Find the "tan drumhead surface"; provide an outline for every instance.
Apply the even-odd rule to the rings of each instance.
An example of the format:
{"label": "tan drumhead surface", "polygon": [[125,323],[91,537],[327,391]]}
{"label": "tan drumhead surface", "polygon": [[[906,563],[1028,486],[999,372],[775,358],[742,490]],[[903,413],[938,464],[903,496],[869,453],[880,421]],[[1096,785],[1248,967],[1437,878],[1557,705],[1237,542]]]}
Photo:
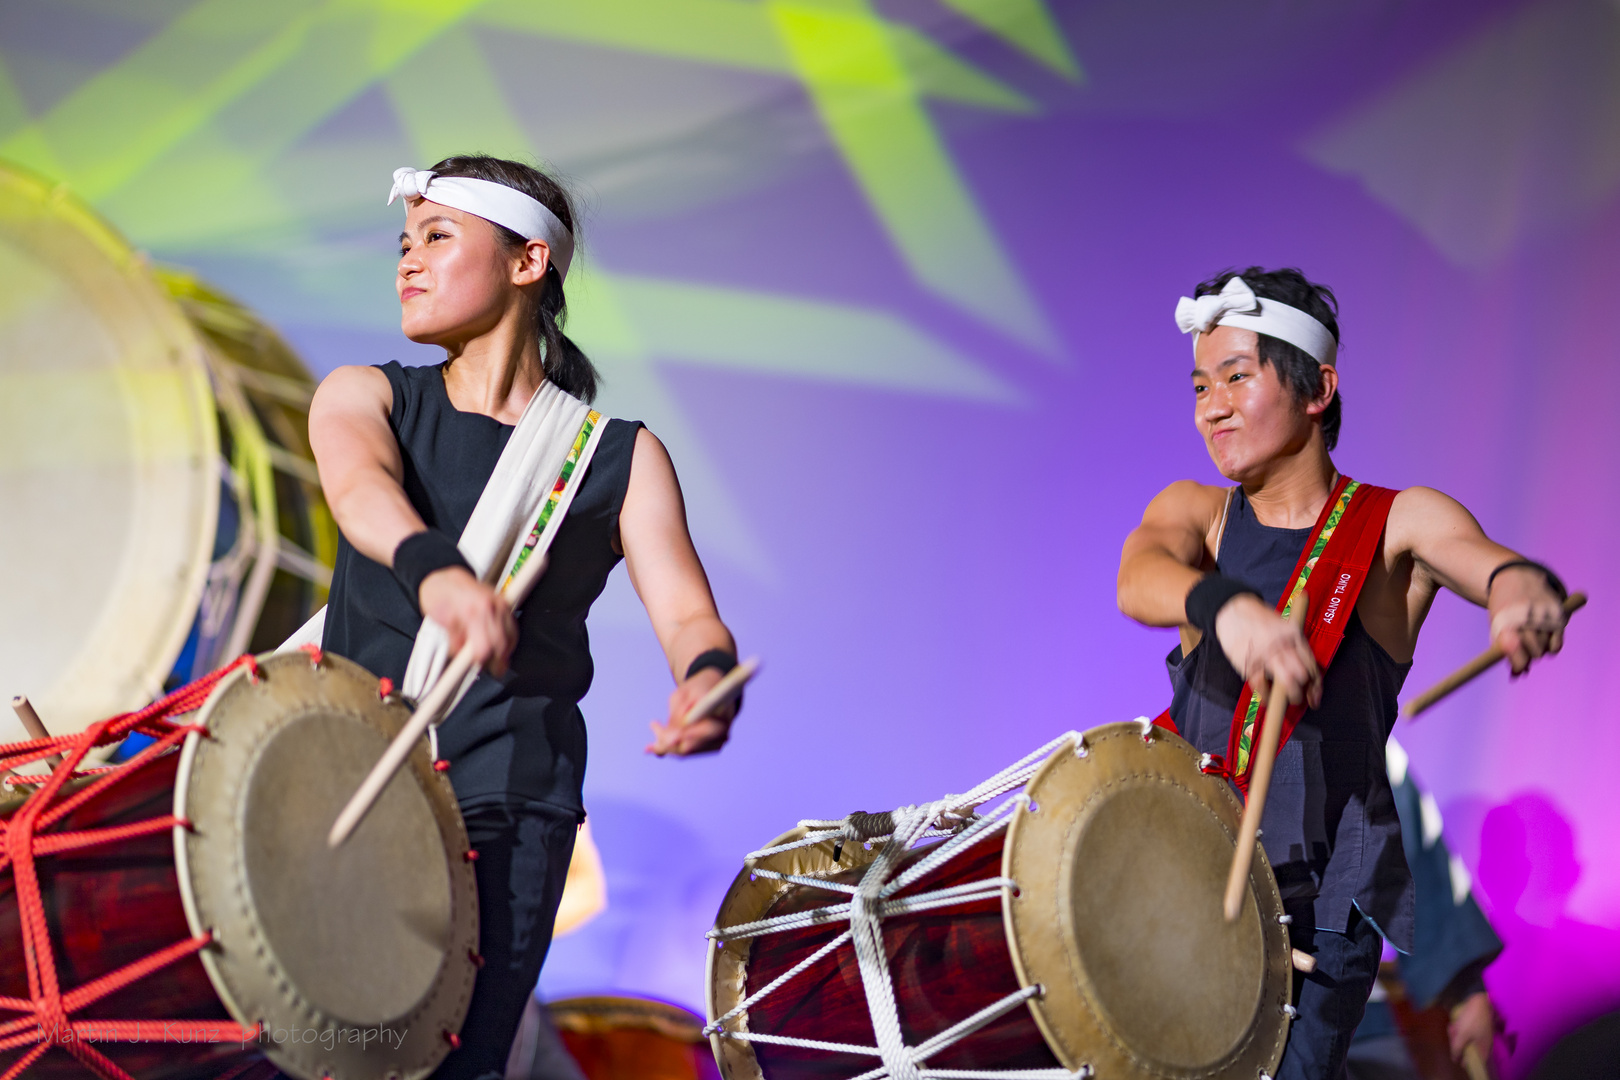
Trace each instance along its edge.
{"label": "tan drumhead surface", "polygon": [[255,825],[241,836],[247,888],[266,939],[276,943],[276,955],[295,986],[316,1008],[359,1025],[382,1024],[409,1013],[431,989],[452,936],[449,861],[429,802],[405,775],[387,788],[352,843],[332,851],[324,840],[341,807],[388,745],[381,733],[357,718],[320,709],[292,718],[268,736],[252,760],[245,782],[244,814]]}
{"label": "tan drumhead surface", "polygon": [[317,667],[301,652],[261,659],[257,683],[242,670],[222,681],[199,716],[210,737],[188,737],[176,789],[176,813],[192,821],[193,830],[177,834],[177,855],[187,912],[195,930],[212,929],[218,945],[202,954],[217,991],[239,1022],[265,1024],[264,1050],[280,1069],[306,1079],[376,1080],[427,1076],[450,1049],[444,1033],[459,1031],[470,1000],[478,935],[476,888],[465,831],[448,779],[432,770],[424,742],[345,845],[333,852],[325,840],[339,811],[409,715],[403,704],[379,702],[376,678],[347,660],[327,654]]}
{"label": "tan drumhead surface", "polygon": [[1101,1077],[1253,1079],[1259,1071],[1274,1072],[1287,1036],[1284,1011],[1291,988],[1290,950],[1277,887],[1263,855],[1257,859],[1242,915],[1228,925],[1220,910],[1241,809],[1224,781],[1199,773],[1197,753],[1181,739],[1157,728],[1145,742],[1141,724],[1115,724],[1086,732],[1084,757],[1067,748],[1054,755],[1029,783],[1030,807],[1014,813],[1003,869],[1020,887],[1005,905],[1010,942],[1021,980],[1045,987],[1031,1007],[1056,1056],[1069,1068],[1091,1065]]}
{"label": "tan drumhead surface", "polygon": [[[209,562],[219,499],[218,436],[201,342],[126,244],[86,207],[44,180],[0,163],[0,513],[0,696],[29,694],[53,732],[64,733],[145,703],[158,693],[190,629]],[[0,710],[0,742],[27,738],[8,710]]]}

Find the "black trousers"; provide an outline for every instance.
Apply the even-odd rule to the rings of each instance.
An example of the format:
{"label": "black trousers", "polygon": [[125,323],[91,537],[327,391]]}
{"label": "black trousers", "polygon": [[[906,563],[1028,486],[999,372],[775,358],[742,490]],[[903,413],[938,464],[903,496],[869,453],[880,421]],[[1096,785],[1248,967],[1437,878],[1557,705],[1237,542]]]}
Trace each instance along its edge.
{"label": "black trousers", "polygon": [[480,950],[484,963],[477,976],[468,1014],[460,1034],[461,1047],[451,1052],[433,1075],[433,1080],[502,1080],[526,1003],[534,991],[549,946],[580,819],[571,813],[536,803],[509,803],[462,810],[472,847],[479,853],[475,864],[479,896]]}
{"label": "black trousers", "polygon": [[1291,944],[1316,958],[1316,968],[1310,975],[1294,972],[1294,1001],[1299,1014],[1292,1024],[1276,1080],[1341,1080],[1346,1074],[1346,1062],[1351,1040],[1362,1019],[1377,973],[1383,941],[1375,926],[1353,908],[1348,927],[1344,933],[1311,928],[1308,914],[1299,912],[1290,928]]}

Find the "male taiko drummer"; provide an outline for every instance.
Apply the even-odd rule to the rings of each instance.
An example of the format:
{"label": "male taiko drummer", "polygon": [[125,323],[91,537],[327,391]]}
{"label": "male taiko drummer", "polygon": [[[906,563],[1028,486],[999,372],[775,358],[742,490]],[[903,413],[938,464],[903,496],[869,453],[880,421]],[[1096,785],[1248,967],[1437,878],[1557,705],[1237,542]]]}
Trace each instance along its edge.
{"label": "male taiko drummer", "polygon": [[[1396,493],[1343,478],[1329,458],[1340,428],[1337,305],[1331,292],[1292,269],[1268,272],[1257,267],[1206,281],[1176,307],[1178,325],[1194,335],[1194,421],[1216,466],[1234,488],[1179,481],[1157,494],[1123,547],[1117,587],[1120,610],[1148,626],[1180,627],[1182,642],[1168,660],[1174,695],[1166,719],[1207,756],[1205,765],[1246,789],[1261,706],[1273,680],[1286,689],[1291,704],[1262,822],[1262,840],[1291,916],[1294,945],[1316,957],[1315,973],[1296,979],[1296,1016],[1278,1078],[1338,1080],[1376,975],[1383,935],[1404,951],[1413,945],[1414,894],[1385,765],[1385,748],[1420,628],[1441,585],[1490,611],[1490,639],[1508,655],[1516,674],[1562,645],[1564,587],[1551,571],[1490,540],[1464,506],[1436,490],[1418,487]],[[1305,579],[1305,599],[1287,603]]]}
{"label": "male taiko drummer", "polygon": [[[396,280],[406,337],[444,348],[446,361],[432,367],[343,367],[330,374],[313,399],[309,431],[326,495],[342,534],[322,644],[402,686],[426,615],[447,631],[452,655],[469,642],[488,668],[447,718],[437,738],[476,850],[482,961],[460,1042],[435,1077],[499,1078],[548,947],[582,808],[587,733],[577,704],[590,685],[593,669],[584,620],[622,556],[679,684],[671,696],[669,724],[654,724],[654,751],[682,755],[715,750],[726,740],[734,706],[688,725],[684,715],[736,662],[732,637],[720,618],[689,534],[676,474],[663,445],[639,424],[603,419],[584,407],[596,390],[597,372],[561,328],[566,310],[563,284],[574,245],[575,213],[566,191],[542,172],[520,163],[484,157],[454,157],[424,171],[399,169],[393,194],[407,199]],[[538,585],[518,612],[470,568],[464,552],[476,503],[535,413],[530,401],[573,419],[550,440],[569,454],[553,490],[549,473],[543,491],[573,492]],[[594,448],[580,475],[567,464],[586,444]]]}

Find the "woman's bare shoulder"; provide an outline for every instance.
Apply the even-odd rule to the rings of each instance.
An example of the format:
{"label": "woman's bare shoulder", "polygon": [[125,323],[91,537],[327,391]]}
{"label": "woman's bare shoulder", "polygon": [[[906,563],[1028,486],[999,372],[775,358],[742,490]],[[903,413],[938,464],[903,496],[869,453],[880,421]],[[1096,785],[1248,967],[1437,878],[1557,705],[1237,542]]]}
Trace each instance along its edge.
{"label": "woman's bare shoulder", "polygon": [[385,416],[391,411],[393,403],[392,385],[384,372],[379,368],[363,365],[347,365],[336,368],[325,377],[316,390],[311,407],[312,419],[316,412],[335,412],[373,411],[379,407]]}

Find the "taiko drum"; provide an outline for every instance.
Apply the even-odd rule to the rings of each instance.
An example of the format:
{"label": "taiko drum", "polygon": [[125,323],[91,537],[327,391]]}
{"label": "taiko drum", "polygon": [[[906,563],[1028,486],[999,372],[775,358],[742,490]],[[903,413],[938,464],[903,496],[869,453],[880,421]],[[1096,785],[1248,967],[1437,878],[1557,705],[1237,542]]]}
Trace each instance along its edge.
{"label": "taiko drum", "polygon": [[[1033,775],[1007,829],[990,834],[895,894],[895,900],[979,880],[1009,879],[996,897],[883,919],[882,937],[905,1044],[914,1047],[1024,987],[1040,988],[1026,1003],[925,1059],[928,1070],[1071,1070],[1113,1080],[1249,1080],[1275,1071],[1287,1036],[1291,982],[1290,945],[1277,886],[1264,856],[1254,859],[1244,910],[1234,924],[1223,920],[1222,897],[1238,830],[1240,806],[1226,781],[1201,773],[1197,751],[1177,736],[1140,723],[1096,727],[1055,752]],[[726,1080],[802,1080],[855,1077],[881,1065],[876,1056],[769,1042],[753,1034],[874,1048],[876,1039],[858,961],[848,943],[819,959],[715,1030],[714,1023],[849,928],[848,918],[829,917],[818,924],[719,943],[710,954],[709,1003],[713,1047]],[[716,926],[724,927],[837,905],[850,897],[803,882],[807,877],[854,885],[866,873],[877,848],[830,841],[764,856],[742,870],[725,899]],[[904,855],[901,869],[927,857],[934,845],[922,845]],[[773,841],[773,848],[807,836],[803,827]],[[797,884],[758,874],[761,869],[801,877]]]}

